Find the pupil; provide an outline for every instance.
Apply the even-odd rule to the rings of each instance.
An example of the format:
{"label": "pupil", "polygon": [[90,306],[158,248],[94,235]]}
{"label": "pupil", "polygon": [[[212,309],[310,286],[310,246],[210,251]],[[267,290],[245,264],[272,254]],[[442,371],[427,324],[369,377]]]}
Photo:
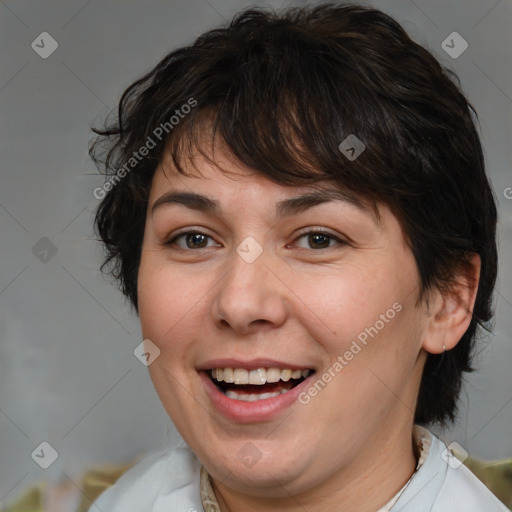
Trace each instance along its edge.
{"label": "pupil", "polygon": [[329,237],[323,234],[322,234],[316,233],[318,234],[314,234],[310,235],[309,239],[311,244],[312,245],[316,247],[328,247],[329,243]]}
{"label": "pupil", "polygon": [[187,236],[187,245],[189,248],[193,248],[204,247],[206,244],[206,236],[202,234],[198,233],[192,233]]}

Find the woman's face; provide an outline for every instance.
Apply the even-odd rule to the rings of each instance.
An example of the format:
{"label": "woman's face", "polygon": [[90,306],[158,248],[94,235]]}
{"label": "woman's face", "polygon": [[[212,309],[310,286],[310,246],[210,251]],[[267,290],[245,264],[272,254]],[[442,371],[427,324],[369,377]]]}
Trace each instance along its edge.
{"label": "woman's face", "polygon": [[160,354],[149,367],[157,393],[178,430],[212,476],[235,490],[255,495],[280,496],[306,491],[341,475],[362,475],[409,436],[424,358],[421,348],[427,316],[424,306],[416,307],[419,279],[415,261],[398,222],[388,208],[380,206],[380,220],[372,212],[344,199],[341,190],[326,182],[321,188],[282,186],[238,164],[216,149],[217,163],[239,176],[228,175],[198,157],[194,162],[201,175],[186,177],[176,172],[167,157],[156,171],[151,190],[138,281],[138,298],[143,337],[159,348]]}

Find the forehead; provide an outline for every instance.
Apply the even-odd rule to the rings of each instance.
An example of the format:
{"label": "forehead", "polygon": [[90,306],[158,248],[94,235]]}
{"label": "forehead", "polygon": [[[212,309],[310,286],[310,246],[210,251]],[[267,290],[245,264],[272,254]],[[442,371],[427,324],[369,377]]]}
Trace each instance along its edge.
{"label": "forehead", "polygon": [[222,145],[218,145],[205,155],[199,152],[179,162],[184,173],[178,171],[169,152],[165,153],[154,174],[149,203],[149,209],[153,211],[162,205],[177,203],[205,212],[218,213],[225,205],[235,202],[271,200],[277,204],[277,215],[282,216],[297,213],[312,206],[332,201],[341,201],[371,216],[376,223],[380,222],[379,208],[377,204],[355,194],[331,178],[321,179],[317,176],[315,184],[303,185],[292,185],[279,183],[263,172],[252,169],[240,161]]}

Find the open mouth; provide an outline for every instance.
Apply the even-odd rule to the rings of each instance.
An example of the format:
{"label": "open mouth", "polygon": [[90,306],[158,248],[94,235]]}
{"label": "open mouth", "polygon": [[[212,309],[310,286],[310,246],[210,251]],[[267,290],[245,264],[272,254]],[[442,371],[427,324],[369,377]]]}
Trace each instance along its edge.
{"label": "open mouth", "polygon": [[256,401],[271,398],[287,392],[297,386],[312,374],[314,370],[306,369],[259,368],[254,370],[249,370],[241,368],[213,368],[207,372],[211,380],[221,392],[229,398],[242,401]]}

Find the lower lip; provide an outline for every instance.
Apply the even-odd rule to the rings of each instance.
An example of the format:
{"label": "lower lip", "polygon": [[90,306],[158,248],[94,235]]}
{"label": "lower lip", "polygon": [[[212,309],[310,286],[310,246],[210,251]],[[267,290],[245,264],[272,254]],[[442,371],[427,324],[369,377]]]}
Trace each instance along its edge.
{"label": "lower lip", "polygon": [[205,386],[206,392],[208,396],[218,412],[229,419],[241,423],[253,423],[270,421],[295,402],[300,394],[309,384],[309,377],[296,386],[285,393],[273,397],[249,402],[233,399],[226,396],[212,381],[205,371],[200,371],[199,374]]}

